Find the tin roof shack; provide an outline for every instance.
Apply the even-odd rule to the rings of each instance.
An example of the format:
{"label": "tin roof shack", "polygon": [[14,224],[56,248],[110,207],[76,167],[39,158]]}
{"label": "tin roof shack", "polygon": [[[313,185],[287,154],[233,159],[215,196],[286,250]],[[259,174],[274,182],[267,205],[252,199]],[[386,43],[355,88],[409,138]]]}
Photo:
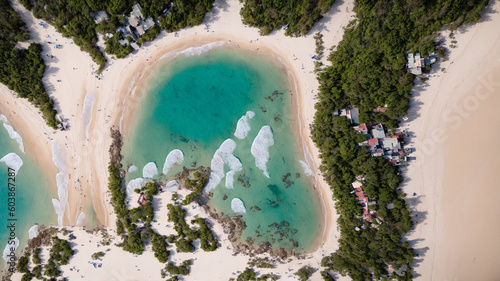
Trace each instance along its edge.
{"label": "tin roof shack", "polygon": [[415,75],[419,75],[422,74],[422,67],[426,65],[425,64],[424,60],[420,57],[420,53],[416,53],[414,57],[413,53],[408,53],[407,56],[408,63],[407,66],[407,71]]}
{"label": "tin roof shack", "polygon": [[104,21],[107,21],[108,19],[107,15],[105,11],[98,11],[91,14],[91,15],[94,20],[96,25],[97,25]]}

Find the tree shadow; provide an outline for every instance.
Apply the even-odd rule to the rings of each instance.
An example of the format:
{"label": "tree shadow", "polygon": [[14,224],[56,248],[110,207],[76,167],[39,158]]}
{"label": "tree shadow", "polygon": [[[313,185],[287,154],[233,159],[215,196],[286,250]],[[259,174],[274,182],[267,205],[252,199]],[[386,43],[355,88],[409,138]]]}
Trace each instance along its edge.
{"label": "tree shadow", "polygon": [[207,13],[206,14],[203,21],[203,24],[208,24],[216,21],[220,19],[220,16],[221,12],[227,12],[229,7],[229,5],[226,0],[216,0],[214,4],[212,9]]}
{"label": "tree shadow", "polygon": [[327,12],[323,14],[323,18],[314,24],[313,28],[309,31],[307,35],[311,35],[317,32],[329,32],[330,30],[328,27],[328,23],[330,22],[332,18],[336,16],[337,13],[341,12],[340,7],[346,2],[343,0],[338,0],[334,2],[334,3],[328,10]]}

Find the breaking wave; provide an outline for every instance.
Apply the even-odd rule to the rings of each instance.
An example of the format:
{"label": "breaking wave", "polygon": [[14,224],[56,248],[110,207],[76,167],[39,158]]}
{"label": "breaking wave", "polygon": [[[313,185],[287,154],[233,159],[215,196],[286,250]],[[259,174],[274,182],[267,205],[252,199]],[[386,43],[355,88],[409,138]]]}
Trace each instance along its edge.
{"label": "breaking wave", "polygon": [[214,155],[211,162],[211,171],[209,180],[204,190],[205,193],[207,193],[214,189],[220,182],[225,175],[224,172],[224,164],[227,164],[232,171],[238,171],[242,170],[242,165],[239,159],[232,154],[236,148],[236,143],[231,139],[226,139],[217,150]]}
{"label": "breaking wave", "polygon": [[234,179],[235,171],[233,170],[230,171],[226,173],[226,178],[225,187],[228,189],[234,189]]}
{"label": "breaking wave", "polygon": [[141,189],[143,184],[144,180],[143,178],[138,178],[131,180],[128,184],[126,188],[126,193],[127,199],[130,199],[131,195],[133,194],[135,189]]}
{"label": "breaking wave", "polygon": [[8,262],[8,255],[11,251],[10,250],[11,247],[13,247],[15,251],[19,246],[19,240],[16,236],[13,240],[14,241],[13,245],[9,245],[8,243],[4,249],[3,254],[3,258],[5,262]]}
{"label": "breaking wave", "polygon": [[231,202],[231,206],[232,210],[236,213],[240,213],[242,214],[246,213],[246,209],[242,200],[238,198],[233,198]]}
{"label": "breaking wave", "polygon": [[76,226],[83,226],[83,223],[86,217],[84,213],[85,212],[81,212],[77,219],[76,224]]}
{"label": "breaking wave", "polygon": [[183,152],[182,151],[178,149],[174,149],[167,155],[163,168],[163,173],[165,176],[174,165],[179,165],[183,162],[184,158]]}
{"label": "breaking wave", "polygon": [[146,164],[143,169],[143,177],[147,179],[150,178],[151,178],[158,174],[158,170],[156,165],[154,162],[150,162]]}
{"label": "breaking wave", "polygon": [[178,184],[177,180],[174,180],[167,182],[165,189],[165,191],[170,192],[177,192],[179,188],[179,182]]}
{"label": "breaking wave", "polygon": [[[53,162],[57,168],[58,168],[59,172],[56,176],[56,180],[57,184],[59,200],[54,198],[52,201],[54,206],[56,210],[56,214],[58,215],[58,223],[61,227],[64,212],[67,201],[67,194],[68,174],[66,162],[66,155],[65,151],[60,148],[55,141],[52,145]],[[55,201],[57,201],[57,207]]]}
{"label": "breaking wave", "polygon": [[10,126],[7,119],[4,115],[0,115],[0,121],[3,121],[3,125],[6,130],[7,130],[9,137],[17,142],[20,150],[24,153],[25,153],[23,141],[20,135],[15,131],[11,125]]}
{"label": "breaking wave", "polygon": [[252,119],[255,115],[256,114],[252,111],[247,111],[245,115],[243,116],[238,120],[236,130],[234,134],[238,139],[245,139],[248,135],[248,134],[251,129],[251,125],[250,127],[249,120]]}
{"label": "breaking wave", "polygon": [[34,225],[29,229],[28,234],[29,239],[32,239],[38,235],[39,225],[36,224]]}
{"label": "breaking wave", "polygon": [[138,170],[137,166],[133,165],[129,167],[128,171],[129,173],[134,172]]}
{"label": "breaking wave", "polygon": [[199,55],[210,50],[214,48],[223,46],[226,43],[224,42],[214,42],[212,43],[206,44],[199,47],[191,47],[179,53],[186,55],[184,56],[187,56]]}
{"label": "breaking wave", "polygon": [[297,161],[300,163],[304,171],[304,173],[308,176],[312,176],[313,174],[312,170],[310,168],[307,163],[301,160]]}
{"label": "breaking wave", "polygon": [[273,133],[271,127],[267,125],[261,128],[258,134],[254,140],[251,147],[251,152],[255,159],[255,163],[258,168],[263,171],[263,174],[268,178],[270,178],[269,174],[267,170],[267,163],[270,157],[269,154],[269,147],[274,145]]}
{"label": "breaking wave", "polygon": [[15,153],[10,153],[1,158],[0,161],[6,164],[9,168],[14,169],[16,174],[20,171],[19,170],[23,164],[23,162],[21,158]]}

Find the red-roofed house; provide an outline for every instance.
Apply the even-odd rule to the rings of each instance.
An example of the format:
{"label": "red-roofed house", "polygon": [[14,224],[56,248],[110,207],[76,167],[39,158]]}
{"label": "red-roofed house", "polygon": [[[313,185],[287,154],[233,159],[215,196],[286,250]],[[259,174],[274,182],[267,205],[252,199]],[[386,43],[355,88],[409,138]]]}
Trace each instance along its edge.
{"label": "red-roofed house", "polygon": [[357,132],[361,132],[366,135],[367,133],[368,135],[368,131],[367,124],[365,123],[363,123],[359,125],[354,127]]}
{"label": "red-roofed house", "polygon": [[379,145],[379,143],[378,138],[373,138],[368,140],[368,144],[370,147],[374,147]]}

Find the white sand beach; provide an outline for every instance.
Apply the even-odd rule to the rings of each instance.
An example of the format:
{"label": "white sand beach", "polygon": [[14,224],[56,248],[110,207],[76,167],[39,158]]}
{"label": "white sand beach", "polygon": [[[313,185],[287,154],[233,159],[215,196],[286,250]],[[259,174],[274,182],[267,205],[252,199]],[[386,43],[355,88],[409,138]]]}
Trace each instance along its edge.
{"label": "white sand beach", "polygon": [[[47,159],[52,159],[53,144],[57,145],[65,154],[66,161],[62,161],[68,173],[62,173],[69,184],[60,186],[61,193],[67,190],[67,202],[63,207],[62,225],[68,226],[75,225],[81,213],[90,208],[95,212],[86,217],[95,217],[99,225],[113,229],[115,222],[107,193],[107,168],[109,160],[108,151],[111,141],[110,130],[112,126],[126,130],[133,120],[121,116],[131,117],[135,103],[140,101],[141,89],[157,62],[166,54],[178,52],[190,47],[202,46],[212,42],[223,42],[260,53],[277,57],[285,64],[295,85],[290,85],[297,98],[297,112],[300,116],[300,137],[303,141],[304,158],[316,176],[320,174],[318,169],[320,162],[317,149],[309,138],[310,133],[309,126],[314,116],[315,95],[318,85],[311,56],[314,52],[315,44],[312,35],[319,30],[324,34],[325,49],[335,45],[342,39],[343,29],[353,17],[353,1],[337,1],[321,21],[317,23],[308,36],[297,38],[285,37],[283,29],[266,36],[260,36],[258,29],[243,25],[239,13],[242,4],[238,0],[226,1],[216,1],[214,9],[207,14],[204,23],[210,25],[210,30],[205,30],[203,25],[178,31],[178,37],[162,32],[155,41],[148,43],[126,58],[118,60],[110,59],[108,65],[98,79],[95,72],[96,67],[87,53],[81,52],[71,39],[63,38],[51,25],[39,26],[38,21],[15,0],[12,4],[27,24],[33,41],[41,44],[47,67],[44,83],[50,96],[55,100],[57,109],[70,126],[68,131],[54,131],[46,127],[37,109],[24,100],[19,98],[4,86],[0,84],[0,97],[4,102],[0,104],[0,110],[23,138],[28,154],[33,154],[37,163],[44,168],[56,190],[56,174],[61,171]],[[297,269],[299,264],[318,266],[323,255],[331,254],[337,247],[336,216],[333,207],[331,190],[321,177],[317,177],[314,187],[321,198],[324,216],[322,236],[318,238],[317,250],[310,254],[306,260],[297,260],[273,270],[284,276],[289,273],[288,267]],[[215,255],[225,275],[243,269],[248,257],[232,257],[232,250],[226,250],[230,243],[222,241],[223,250],[207,255],[207,263],[201,263],[199,253],[189,280],[203,280],[203,274],[207,268],[213,268],[212,262]],[[134,268],[138,261],[118,248],[114,250],[119,268]],[[90,280],[112,280],[112,270],[93,275],[94,267],[81,274],[96,277]],[[88,254],[72,260],[69,267],[87,265]],[[141,264],[153,267],[152,254],[141,255]],[[85,241],[82,252],[92,253],[93,249]],[[320,278],[319,271],[313,275],[313,281]],[[61,49],[54,49],[54,43],[62,45]],[[216,225],[215,232],[219,235],[223,235]],[[149,279],[146,274],[136,280]],[[152,270],[146,267],[141,272]],[[226,276],[221,276],[221,280],[227,280]]]}
{"label": "white sand beach", "polygon": [[[113,234],[115,218],[107,194],[107,168],[109,160],[108,150],[111,143],[110,128],[114,126],[125,131],[132,125],[134,108],[139,102],[149,77],[157,64],[167,54],[174,54],[190,47],[199,47],[216,41],[280,58],[289,70],[300,120],[300,137],[303,141],[304,156],[315,175],[319,174],[318,150],[310,140],[309,124],[313,121],[315,98],[318,85],[311,56],[315,48],[313,33],[322,31],[326,49],[337,44],[342,38],[344,28],[353,17],[353,1],[338,1],[306,37],[288,38],[282,30],[261,37],[257,29],[243,25],[239,13],[241,2],[232,1],[217,1],[213,10],[207,14],[204,23],[210,25],[208,32],[203,25],[178,31],[178,37],[162,32],[158,38],[124,59],[111,60],[98,80],[94,71],[98,67],[70,39],[64,38],[51,26],[39,26],[38,21],[15,0],[13,5],[27,23],[33,41],[42,44],[47,67],[44,82],[49,94],[56,102],[56,108],[69,123],[69,131],[53,131],[46,126],[37,109],[0,84],[0,111],[22,137],[27,155],[34,155],[34,159],[57,189],[56,175],[59,171],[51,160],[54,143],[65,151],[67,175],[67,201],[62,219],[63,226],[74,226],[81,212],[91,208],[98,223]],[[494,239],[498,229],[495,223],[500,216],[494,203],[498,196],[493,169],[498,166],[499,149],[495,145],[496,131],[482,128],[496,123],[495,110],[500,105],[498,81],[487,77],[500,77],[500,29],[500,1],[493,1],[480,22],[454,31],[457,48],[453,48],[447,31],[441,34],[450,53],[447,61],[441,62],[434,68],[429,81],[415,85],[408,120],[401,125],[410,132],[409,146],[415,148],[414,158],[405,174],[404,187],[416,226],[406,237],[419,254],[414,263],[414,274],[417,280],[499,280],[495,262],[499,258],[500,248]],[[103,248],[98,234],[90,234],[79,227],[71,227],[75,230],[77,255],[62,269],[69,280],[157,280],[162,266],[149,251],[137,258],[112,244]],[[206,253],[198,249],[195,254],[175,253],[173,260],[177,262],[188,259],[195,259],[189,280],[206,280],[206,271],[221,273],[214,280],[227,280],[246,267],[249,257],[241,255],[234,256],[229,242],[221,227],[215,223],[213,228],[223,246],[214,253]],[[261,273],[275,272],[285,280],[292,280],[291,274],[303,265],[319,266],[322,256],[331,254],[337,247],[336,215],[328,186],[319,175],[314,186],[323,203],[324,218],[322,235],[318,239],[317,249],[302,259],[294,259],[273,269],[261,269]],[[160,194],[155,227],[161,234],[168,234],[172,229],[167,227],[165,204],[169,201],[170,192]],[[101,269],[89,264],[91,254],[107,248],[111,248],[103,259]],[[191,216],[207,217],[201,208],[189,209]],[[317,270],[310,280],[322,280]],[[62,45],[61,49],[54,49],[55,42]],[[17,273],[12,280],[21,280]],[[475,105],[474,95],[480,102]],[[485,92],[492,95],[484,99]]]}
{"label": "white sand beach", "polygon": [[[418,82],[414,89],[408,121],[402,125],[410,131],[410,145],[416,149],[415,158],[405,174],[404,191],[407,195],[416,227],[407,237],[419,255],[414,261],[414,274],[417,280],[499,280],[500,274],[495,264],[499,257],[499,244],[494,233],[498,233],[498,227],[495,222],[500,218],[495,202],[499,192],[494,172],[499,166],[498,158],[500,151],[495,140],[499,133],[488,128],[499,119],[496,110],[499,106],[500,32],[497,25],[500,20],[500,2],[492,0],[479,23],[463,27],[454,32],[455,39],[449,37],[449,31],[441,33],[450,54],[448,60],[434,67],[430,79],[424,83]],[[452,48],[452,40],[457,40],[456,48]]]}

